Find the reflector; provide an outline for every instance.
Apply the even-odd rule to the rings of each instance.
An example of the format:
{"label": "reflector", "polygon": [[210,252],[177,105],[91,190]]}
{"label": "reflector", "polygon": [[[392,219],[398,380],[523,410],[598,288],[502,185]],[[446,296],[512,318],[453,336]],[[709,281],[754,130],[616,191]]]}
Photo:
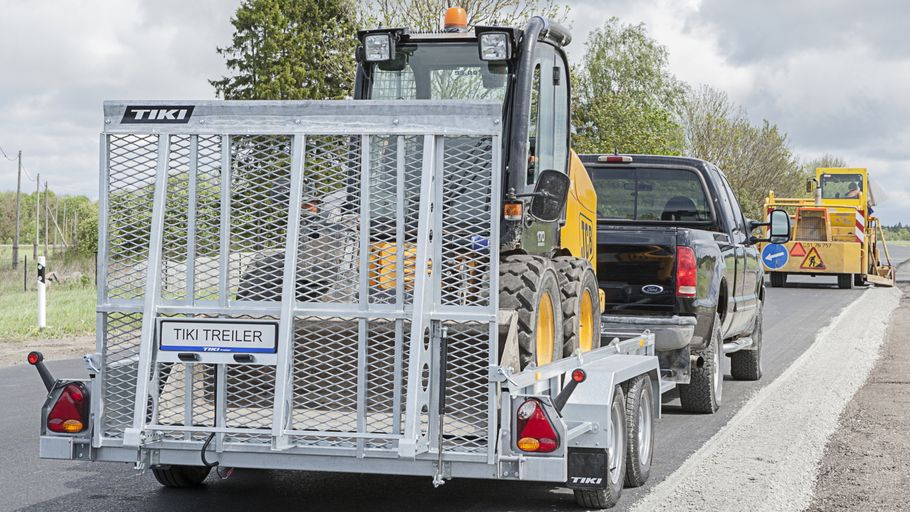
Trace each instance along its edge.
{"label": "reflector", "polygon": [[572,380],[578,383],[584,382],[586,378],[586,374],[584,370],[582,369],[577,369],[572,372]]}
{"label": "reflector", "polygon": [[535,399],[529,399],[519,407],[517,414],[517,426],[516,430],[519,434],[519,439],[516,445],[521,451],[545,453],[551,452],[558,448],[558,435],[543,409],[539,401]]}
{"label": "reflector", "polygon": [[77,433],[85,430],[88,417],[88,403],[85,399],[86,391],[83,385],[79,383],[71,383],[66,385],[48,415],[47,422],[47,428],[53,432],[64,433]]}

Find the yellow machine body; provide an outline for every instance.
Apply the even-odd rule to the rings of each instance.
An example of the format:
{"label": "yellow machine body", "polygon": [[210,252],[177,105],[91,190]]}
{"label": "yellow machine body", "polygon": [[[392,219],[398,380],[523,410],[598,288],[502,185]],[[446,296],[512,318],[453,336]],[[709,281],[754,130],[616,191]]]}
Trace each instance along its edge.
{"label": "yellow machine body", "polygon": [[597,198],[595,189],[589,175],[575,152],[571,150],[570,155],[569,176],[571,184],[566,205],[565,223],[560,232],[560,247],[575,256],[589,260],[596,273],[596,216]]}

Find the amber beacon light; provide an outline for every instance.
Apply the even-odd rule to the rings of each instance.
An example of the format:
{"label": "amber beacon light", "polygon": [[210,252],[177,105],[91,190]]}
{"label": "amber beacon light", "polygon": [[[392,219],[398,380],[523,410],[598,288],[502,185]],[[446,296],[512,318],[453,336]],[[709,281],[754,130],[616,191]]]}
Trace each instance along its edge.
{"label": "amber beacon light", "polygon": [[446,10],[444,18],[444,27],[446,32],[450,32],[467,31],[467,13],[462,7],[451,7]]}

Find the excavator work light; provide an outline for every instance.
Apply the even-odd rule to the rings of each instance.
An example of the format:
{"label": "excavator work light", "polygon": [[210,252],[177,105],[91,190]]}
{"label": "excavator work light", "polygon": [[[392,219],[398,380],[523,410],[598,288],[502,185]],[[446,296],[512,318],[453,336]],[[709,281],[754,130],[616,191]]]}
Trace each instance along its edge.
{"label": "excavator work light", "polygon": [[365,60],[369,62],[379,62],[391,60],[394,53],[394,42],[390,33],[377,33],[364,35],[364,52]]}
{"label": "excavator work light", "polygon": [[504,32],[488,32],[480,34],[479,38],[480,58],[485,61],[505,61],[511,59],[511,47],[510,38],[508,34]]}

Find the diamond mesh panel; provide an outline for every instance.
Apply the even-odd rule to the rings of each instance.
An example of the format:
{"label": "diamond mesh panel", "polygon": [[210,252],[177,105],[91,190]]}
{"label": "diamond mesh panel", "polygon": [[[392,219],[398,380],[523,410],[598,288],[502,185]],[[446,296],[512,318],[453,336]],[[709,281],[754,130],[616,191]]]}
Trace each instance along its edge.
{"label": "diamond mesh panel", "polygon": [[158,137],[154,135],[130,135],[109,135],[108,252],[107,297],[113,299],[140,299],[143,293],[148,262],[148,250],[158,145]]}
{"label": "diamond mesh panel", "polygon": [[447,137],[444,144],[443,175],[442,279],[441,302],[446,305],[473,306],[488,306],[490,274],[489,249],[491,233],[491,213],[492,139],[488,137]]}
{"label": "diamond mesh panel", "polygon": [[[396,322],[380,320],[369,323],[369,334],[367,352],[367,390],[366,405],[367,409],[366,428],[367,432],[382,433],[393,433],[393,426],[396,431],[400,431],[401,420],[400,413],[393,409],[396,381],[395,354],[398,347],[396,341]],[[401,336],[400,330],[398,336],[399,340]]]}
{"label": "diamond mesh panel", "polygon": [[[225,425],[229,428],[242,428],[271,429],[275,384],[275,368],[271,366],[255,365],[225,365],[226,372],[226,400]],[[226,436],[226,440],[237,442],[256,442],[269,443],[270,435],[250,434],[231,434]]]}
{"label": "diamond mesh panel", "polygon": [[469,452],[486,452],[488,444],[488,400],[490,385],[488,377],[489,355],[490,323],[447,323],[448,337],[446,417],[444,433],[445,450]]}
{"label": "diamond mesh panel", "polygon": [[141,333],[142,317],[140,313],[118,313],[105,314],[106,329],[104,334],[103,387],[104,406],[103,413],[103,437],[121,439],[124,429],[132,425],[137,375],[137,366]]}
{"label": "diamond mesh panel", "polygon": [[196,200],[196,255],[194,272],[195,300],[214,300],[218,299],[219,273],[221,194],[220,189],[222,180],[221,157],[222,148],[221,137],[198,137]]}
{"label": "diamond mesh panel", "polygon": [[[156,366],[159,393],[157,413],[157,423],[161,425],[192,426],[215,426],[215,366],[204,364],[189,364],[161,363]],[[185,434],[177,432],[165,432],[164,437],[171,439],[187,438]],[[206,434],[198,433],[192,435],[192,439],[204,439]],[[191,400],[189,415],[187,411],[187,399]],[[187,398],[187,381],[190,385],[190,396]]]}
{"label": "diamond mesh panel", "polygon": [[231,175],[231,250],[229,266],[230,292],[238,300],[263,301],[280,301],[285,239],[290,187],[291,138],[287,136],[239,136],[231,139],[232,170]]}
{"label": "diamond mesh panel", "polygon": [[308,207],[301,214],[297,277],[297,300],[301,302],[342,303],[350,304],[358,302],[359,274],[360,157],[361,153],[361,138],[342,136],[307,136],[304,159],[304,179],[302,195],[304,203],[317,210],[314,214]]}
{"label": "diamond mesh panel", "polygon": [[168,175],[164,228],[162,239],[161,286],[161,295],[163,299],[179,300],[186,296],[187,277],[187,239],[189,199],[189,166],[190,136],[170,136]]}

